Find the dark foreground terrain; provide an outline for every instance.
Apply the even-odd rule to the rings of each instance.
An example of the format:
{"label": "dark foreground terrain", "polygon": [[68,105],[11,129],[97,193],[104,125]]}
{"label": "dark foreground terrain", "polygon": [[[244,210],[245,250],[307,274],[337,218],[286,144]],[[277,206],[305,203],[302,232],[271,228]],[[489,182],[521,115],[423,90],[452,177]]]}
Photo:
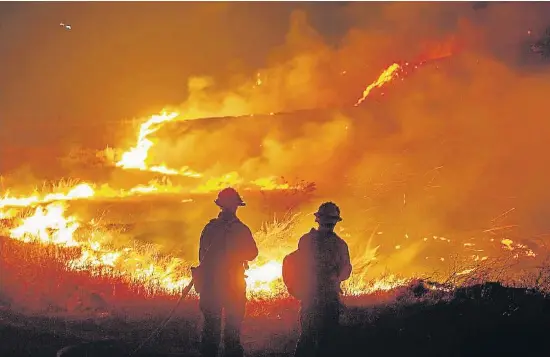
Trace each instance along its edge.
{"label": "dark foreground terrain", "polygon": [[[342,356],[476,356],[550,356],[550,346],[546,340],[550,325],[550,300],[536,292],[524,289],[505,288],[497,284],[485,284],[456,290],[450,293],[426,290],[418,287],[405,289],[397,293],[389,303],[368,305],[371,300],[364,298],[349,299],[342,320],[343,327],[340,336],[334,336],[334,343],[341,348]],[[90,341],[109,340],[100,344],[90,345],[87,356],[125,356],[150,334],[167,314],[136,320],[128,317],[91,315],[84,319],[72,319],[53,317],[22,316],[5,309],[0,313],[0,356],[55,356],[58,350],[65,346]],[[283,300],[275,302],[252,303],[244,326],[243,339],[248,356],[290,356],[297,337],[296,313],[298,308],[294,301]],[[140,356],[197,356],[200,322],[196,301],[190,301],[181,305],[174,317],[158,337],[136,354]],[[74,353],[66,356],[86,356]]]}

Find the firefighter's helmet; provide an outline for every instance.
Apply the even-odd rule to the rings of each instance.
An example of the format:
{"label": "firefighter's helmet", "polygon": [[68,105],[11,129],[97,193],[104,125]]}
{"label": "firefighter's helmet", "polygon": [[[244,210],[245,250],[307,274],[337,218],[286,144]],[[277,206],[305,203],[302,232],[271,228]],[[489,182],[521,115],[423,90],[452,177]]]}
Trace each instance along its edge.
{"label": "firefighter's helmet", "polygon": [[315,213],[316,221],[320,223],[336,223],[342,221],[340,214],[340,209],[335,203],[331,202],[326,202],[321,204],[317,212]]}
{"label": "firefighter's helmet", "polygon": [[246,205],[236,190],[232,188],[226,188],[218,193],[218,197],[214,202],[221,207],[229,207],[244,206]]}

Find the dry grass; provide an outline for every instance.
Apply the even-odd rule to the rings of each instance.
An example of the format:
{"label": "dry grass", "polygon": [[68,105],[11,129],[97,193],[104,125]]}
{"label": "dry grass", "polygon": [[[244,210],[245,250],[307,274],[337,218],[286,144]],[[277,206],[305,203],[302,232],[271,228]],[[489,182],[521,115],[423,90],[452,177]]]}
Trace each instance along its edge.
{"label": "dry grass", "polygon": [[[67,264],[80,256],[80,249],[33,243],[27,243],[0,236],[0,301],[14,311],[35,314],[59,314],[76,317],[83,315],[106,313],[129,319],[166,315],[179,297],[158,291],[153,294],[138,283],[133,283],[124,278],[98,272],[82,271],[74,271],[67,269]],[[248,314],[255,317],[262,316],[272,317],[284,314],[286,310],[296,311],[297,306],[295,301],[284,295],[281,290],[280,298],[275,300],[269,297],[254,296],[248,307]],[[184,303],[190,306],[196,305],[196,298],[190,295]]]}
{"label": "dry grass", "polygon": [[[166,310],[156,306],[177,300],[176,296],[158,291],[153,295],[141,285],[129,281],[124,278],[98,272],[82,271],[71,271],[67,269],[67,264],[81,255],[80,248],[67,248],[36,243],[26,243],[7,238],[0,237],[0,269],[2,277],[0,281],[0,294],[5,302],[9,303],[13,308],[30,311],[63,311],[68,313],[95,309],[93,302],[86,301],[86,296],[97,295],[108,304],[104,308],[113,313],[127,311],[133,306],[141,308],[146,306],[149,311]],[[440,290],[479,284],[489,281],[500,281],[512,286],[527,286],[546,291],[550,275],[548,265],[543,265],[539,271],[521,275],[516,279],[506,279],[512,266],[505,258],[500,261],[488,261],[465,274],[460,274],[460,267],[445,273],[436,274],[432,277],[424,277],[419,281],[424,281]],[[386,289],[356,296],[347,297],[347,301],[353,305],[370,305],[381,302],[394,301],[398,295],[403,295],[415,281],[398,289]],[[279,306],[273,311],[274,300],[272,295],[267,296],[255,295],[250,306],[250,314],[257,316],[265,314],[278,314]],[[274,288],[278,289],[277,300],[279,305],[292,304],[279,281]],[[390,274],[372,281],[371,285],[378,281],[391,281],[396,278]],[[428,283],[436,280],[438,283]]]}
{"label": "dry grass", "polygon": [[[14,309],[34,312],[79,313],[97,310],[130,317],[148,314],[167,312],[178,297],[157,290],[153,296],[150,291],[138,283],[106,273],[85,271],[71,271],[66,268],[69,262],[78,258],[81,253],[79,248],[66,248],[33,243],[25,243],[7,238],[0,238],[0,298]],[[542,264],[537,271],[519,274],[514,260],[510,257],[502,257],[478,263],[473,269],[470,263],[451,262],[448,271],[435,273],[431,276],[425,276],[420,280],[426,282],[435,281],[439,284],[431,284],[438,293],[429,295],[433,299],[441,299],[441,291],[451,290],[457,287],[474,285],[489,281],[499,281],[511,286],[533,287],[542,291],[550,291],[550,264]],[[300,215],[288,213],[288,216],[268,222],[255,234],[261,252],[270,252],[257,258],[259,264],[264,263],[272,259],[279,259],[295,248],[295,244],[289,245],[288,236],[296,236],[296,225]],[[346,297],[347,301],[351,306],[380,304],[399,300],[403,302],[402,296],[409,296],[415,281],[407,280],[410,284],[398,289],[392,289],[401,278],[388,273],[367,283],[364,276],[359,277],[363,286],[376,286],[377,282],[386,282],[381,291],[365,291],[369,293]],[[295,302],[287,296],[285,287],[280,280],[272,284],[273,293],[268,296],[260,294],[252,295],[253,300],[249,306],[249,315],[254,316],[277,316],[296,309]],[[74,184],[74,180],[57,182],[57,189]],[[24,217],[30,212],[18,212]],[[350,287],[358,282],[350,281]],[[464,266],[470,267],[466,273]],[[371,260],[366,259],[368,265]],[[192,305],[194,300],[190,298]]]}
{"label": "dry grass", "polygon": [[[64,248],[56,246],[33,243],[26,243],[2,237],[0,241],[0,269],[2,276],[0,280],[0,291],[5,302],[17,310],[33,312],[58,312],[77,313],[81,312],[98,310],[122,311],[123,307],[143,304],[152,301],[149,293],[139,286],[126,282],[122,278],[82,271],[70,271],[65,267],[70,261],[80,256],[80,248]],[[157,294],[154,300],[160,303],[176,300],[173,296]],[[92,296],[98,297],[107,303],[107,306],[93,300]]]}
{"label": "dry grass", "polygon": [[[77,249],[26,243],[0,236],[0,303],[14,312],[24,313],[27,317],[21,321],[29,326],[28,331],[46,331],[65,334],[64,340],[49,342],[52,349],[59,348],[71,338],[82,340],[94,340],[108,337],[123,341],[130,346],[135,346],[150,334],[168,314],[176,302],[177,297],[159,293],[152,295],[140,286],[109,275],[93,275],[89,272],[67,271],[65,264],[81,254]],[[503,275],[507,264],[504,259],[499,267],[491,261],[464,275],[459,265],[439,275],[443,283],[434,283],[421,279],[411,280],[407,286],[344,298],[347,307],[341,321],[347,330],[341,340],[362,343],[369,338],[371,348],[379,354],[390,344],[394,351],[385,355],[402,355],[402,351],[394,346],[396,339],[401,339],[397,346],[421,337],[429,343],[424,334],[437,334],[440,329],[453,334],[452,328],[442,323],[443,316],[448,319],[462,316],[464,326],[481,323],[487,324],[507,312],[509,301],[477,302],[476,297],[458,305],[452,302],[456,295],[456,285],[465,286]],[[276,298],[255,298],[248,303],[246,320],[243,329],[243,341],[251,356],[265,356],[267,352],[285,355],[293,349],[297,334],[298,302],[288,296],[280,295]],[[186,299],[176,312],[174,318],[148,348],[157,351],[173,351],[179,348],[193,349],[198,340],[200,317],[196,299],[191,297]],[[442,351],[448,348],[446,340],[436,342]],[[35,349],[44,349],[37,339]],[[405,327],[409,334],[397,333]],[[20,329],[11,325],[15,335]],[[517,329],[524,329],[519,320]],[[541,276],[547,273],[548,269],[540,272]],[[540,282],[549,280],[539,277]],[[494,341],[487,344],[494,347]]]}

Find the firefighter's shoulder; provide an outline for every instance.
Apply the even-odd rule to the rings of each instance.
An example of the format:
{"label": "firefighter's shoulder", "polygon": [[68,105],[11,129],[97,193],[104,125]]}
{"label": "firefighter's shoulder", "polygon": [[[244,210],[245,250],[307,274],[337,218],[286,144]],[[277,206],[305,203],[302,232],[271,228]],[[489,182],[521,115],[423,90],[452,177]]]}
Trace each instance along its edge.
{"label": "firefighter's shoulder", "polygon": [[203,230],[204,231],[214,228],[217,224],[218,219],[217,218],[213,218],[206,224]]}
{"label": "firefighter's shoulder", "polygon": [[240,220],[237,220],[233,222],[233,226],[241,232],[253,234],[252,233],[250,229],[245,223]]}
{"label": "firefighter's shoulder", "polygon": [[317,233],[317,231],[316,230],[312,228],[310,231],[301,236],[298,242],[298,249],[302,248],[306,248],[312,241]]}

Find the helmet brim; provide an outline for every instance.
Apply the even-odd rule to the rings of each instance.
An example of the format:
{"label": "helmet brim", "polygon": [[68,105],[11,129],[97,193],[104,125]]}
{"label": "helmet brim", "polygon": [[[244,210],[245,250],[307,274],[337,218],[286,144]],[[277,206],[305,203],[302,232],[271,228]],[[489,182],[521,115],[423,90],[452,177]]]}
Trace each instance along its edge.
{"label": "helmet brim", "polygon": [[241,206],[246,206],[246,203],[242,201],[238,202],[230,203],[224,203],[226,204],[221,203],[217,198],[215,201],[214,199],[214,203],[220,207],[223,207],[229,205]]}
{"label": "helmet brim", "polygon": [[331,221],[341,222],[343,219],[339,216],[330,216],[319,214],[317,211],[314,215],[318,220]]}

